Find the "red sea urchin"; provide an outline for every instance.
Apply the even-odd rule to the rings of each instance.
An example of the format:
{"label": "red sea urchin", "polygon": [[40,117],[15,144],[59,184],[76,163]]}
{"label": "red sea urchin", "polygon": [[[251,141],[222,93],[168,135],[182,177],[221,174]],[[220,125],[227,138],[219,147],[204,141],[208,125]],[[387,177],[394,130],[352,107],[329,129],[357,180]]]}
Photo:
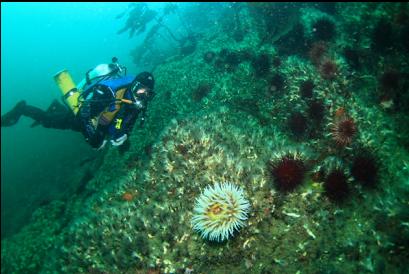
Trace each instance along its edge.
{"label": "red sea urchin", "polygon": [[342,115],[338,117],[336,117],[332,127],[332,134],[333,138],[338,145],[341,146],[346,146],[352,143],[352,140],[355,135],[357,130],[355,122],[351,117],[349,117],[345,114]]}
{"label": "red sea urchin", "polygon": [[326,43],[321,41],[320,42],[316,42],[312,44],[311,48],[309,51],[309,56],[311,61],[315,66],[319,66],[321,64],[322,60],[326,54],[328,50],[328,47]]}
{"label": "red sea urchin", "polygon": [[330,199],[336,202],[340,202],[342,201],[348,196],[349,192],[349,187],[347,181],[348,181],[347,177],[343,171],[339,169],[335,169],[328,174],[324,182],[324,186],[325,192],[329,199]]}
{"label": "red sea urchin", "polygon": [[269,166],[270,172],[274,180],[276,186],[278,190],[285,191],[290,191],[294,189],[303,182],[305,176],[306,170],[305,166],[302,160],[296,155],[287,154],[276,161],[272,161]]}
{"label": "red sea urchin", "polygon": [[335,78],[337,74],[338,70],[337,64],[333,61],[329,59],[325,60],[324,60],[320,67],[320,73],[322,78],[327,80],[331,80]]}

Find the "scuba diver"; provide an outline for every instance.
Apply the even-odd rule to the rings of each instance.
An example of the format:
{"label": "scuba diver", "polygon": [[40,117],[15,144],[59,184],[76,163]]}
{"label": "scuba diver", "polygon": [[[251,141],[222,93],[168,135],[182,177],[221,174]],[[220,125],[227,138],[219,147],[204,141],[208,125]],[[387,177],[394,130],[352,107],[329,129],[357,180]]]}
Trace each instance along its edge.
{"label": "scuba diver", "polygon": [[65,105],[61,104],[58,100],[54,100],[46,111],[28,104],[23,100],[17,103],[13,109],[1,117],[1,127],[8,127],[17,123],[22,115],[32,118],[34,122],[31,127],[41,125],[46,128],[69,129],[82,133],[87,141],[93,148],[102,149],[109,140],[113,146],[120,146],[125,142],[138,117],[141,116],[140,126],[142,127],[146,116],[147,104],[154,96],[154,76],[148,72],[143,72],[135,76],[126,75],[126,68],[116,62],[118,58],[114,57],[111,64],[102,64],[88,71],[84,80],[75,85],[68,71],[64,70],[56,74],[54,78],[63,94]]}

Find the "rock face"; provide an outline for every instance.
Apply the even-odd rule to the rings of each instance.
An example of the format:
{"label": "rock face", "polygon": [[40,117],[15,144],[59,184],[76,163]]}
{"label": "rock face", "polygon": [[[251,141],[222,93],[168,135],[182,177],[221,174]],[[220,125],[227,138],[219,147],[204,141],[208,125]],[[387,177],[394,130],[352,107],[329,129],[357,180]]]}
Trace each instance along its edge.
{"label": "rock face", "polygon": [[[297,19],[290,30],[281,32],[279,40],[274,34],[264,35],[272,7],[265,3],[236,10],[243,35],[242,39],[235,39],[226,29],[225,21],[210,26],[198,40],[195,51],[186,56],[175,56],[158,65],[154,71],[157,95],[149,106],[145,127],[133,129],[127,150],[109,149],[103,157],[104,162],[81,192],[63,202],[48,204],[21,233],[2,242],[2,272],[30,273],[44,271],[63,273],[341,273],[404,273],[402,263],[409,254],[406,243],[409,237],[408,222],[403,201],[408,201],[409,155],[400,141],[409,131],[400,122],[407,113],[398,108],[381,109],[378,104],[383,91],[378,90],[378,77],[392,66],[407,74],[409,69],[404,61],[409,59],[399,43],[394,51],[383,46],[382,59],[372,46],[375,26],[382,18],[394,23],[389,26],[399,32],[405,29],[392,18],[405,4],[344,3],[335,5],[331,12],[319,5],[302,5],[297,10]],[[206,187],[219,182],[233,182],[242,190],[251,208],[246,216],[245,225],[225,241],[209,241],[194,230],[195,201]],[[351,66],[343,50],[354,48],[359,56],[359,66]],[[408,79],[401,79],[388,98],[396,103]],[[322,74],[322,65],[329,60],[336,65],[336,73]],[[223,211],[222,203],[213,203],[206,213],[216,215]],[[272,66],[269,60],[262,59],[280,57],[280,66]],[[261,63],[267,64],[260,74],[254,66]],[[279,85],[271,85],[275,75],[280,75]],[[36,232],[41,225],[49,228],[44,234]],[[319,54],[307,54],[319,44]],[[319,24],[321,33],[315,35],[313,27]],[[306,82],[310,85],[304,93],[299,90]],[[290,182],[289,190],[279,186]],[[203,57],[212,52],[211,60]]]}

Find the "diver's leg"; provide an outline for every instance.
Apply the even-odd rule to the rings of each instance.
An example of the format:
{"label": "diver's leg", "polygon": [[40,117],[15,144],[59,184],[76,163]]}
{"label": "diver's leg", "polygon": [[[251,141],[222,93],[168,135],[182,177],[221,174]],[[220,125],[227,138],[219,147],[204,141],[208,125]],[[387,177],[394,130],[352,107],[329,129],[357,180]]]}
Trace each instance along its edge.
{"label": "diver's leg", "polygon": [[13,109],[1,117],[1,126],[11,126],[17,123],[22,115],[32,118],[34,122],[31,126],[41,125],[47,128],[66,129],[70,129],[77,130],[72,127],[74,127],[75,117],[73,113],[55,100],[46,111],[36,107],[29,105],[24,101],[19,102]]}
{"label": "diver's leg", "polygon": [[80,131],[76,129],[76,121],[75,116],[70,110],[66,109],[65,111],[56,113],[47,113],[47,119],[43,120],[41,124],[42,126],[46,128],[63,129],[70,129],[76,131]]}
{"label": "diver's leg", "polygon": [[48,118],[47,112],[39,108],[33,106],[27,105],[26,105],[23,110],[22,116],[23,115],[32,118],[34,121],[35,119],[35,124],[43,124]]}
{"label": "diver's leg", "polygon": [[16,104],[14,108],[5,114],[1,116],[1,127],[8,127],[13,125],[17,123],[23,113],[26,106],[26,102],[23,100]]}
{"label": "diver's leg", "polygon": [[24,115],[30,117],[35,120],[32,127],[40,124],[46,128],[63,129],[71,129],[75,130],[75,116],[70,109],[66,107],[57,100],[53,100],[53,101],[45,112],[34,107],[29,106],[25,111]]}
{"label": "diver's leg", "polygon": [[25,110],[24,115],[33,119],[34,123],[30,126],[33,127],[41,125],[47,128],[62,128],[64,121],[62,121],[62,117],[67,116],[68,112],[67,108],[59,102],[55,98],[46,111],[31,106],[27,106]]}

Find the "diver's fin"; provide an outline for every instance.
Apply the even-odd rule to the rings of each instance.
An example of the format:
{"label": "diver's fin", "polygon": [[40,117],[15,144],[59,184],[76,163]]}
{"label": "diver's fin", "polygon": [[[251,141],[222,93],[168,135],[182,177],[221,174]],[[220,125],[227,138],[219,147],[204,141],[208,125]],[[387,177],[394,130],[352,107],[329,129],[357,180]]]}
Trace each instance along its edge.
{"label": "diver's fin", "polygon": [[11,126],[17,123],[24,111],[25,105],[26,107],[26,102],[23,100],[16,104],[14,108],[7,113],[1,116],[1,127],[6,127]]}

